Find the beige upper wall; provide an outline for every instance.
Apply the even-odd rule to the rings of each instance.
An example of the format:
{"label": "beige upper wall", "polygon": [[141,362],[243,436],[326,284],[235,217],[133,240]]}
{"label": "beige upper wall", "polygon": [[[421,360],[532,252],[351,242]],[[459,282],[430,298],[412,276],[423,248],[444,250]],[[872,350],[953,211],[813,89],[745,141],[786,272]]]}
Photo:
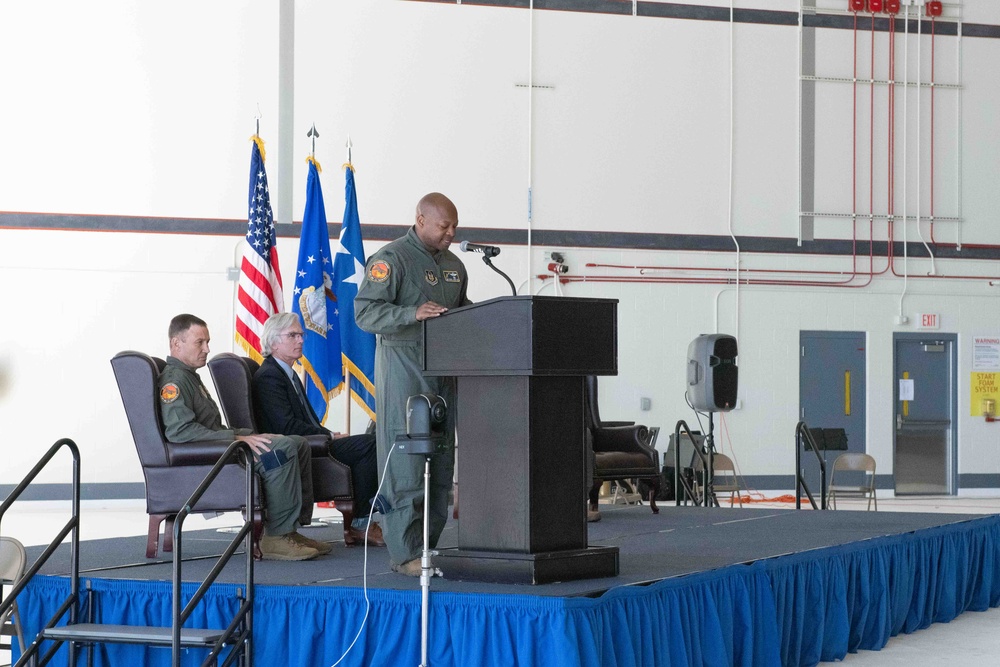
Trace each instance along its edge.
{"label": "beige upper wall", "polygon": [[[729,234],[730,126],[732,117],[732,229],[738,234],[794,238],[798,231],[798,35],[795,27],[737,24],[731,32],[728,23],[384,0],[296,3],[292,183],[280,183],[277,161],[289,150],[278,142],[278,2],[157,3],[112,2],[93,7],[54,1],[4,5],[1,56],[19,64],[0,75],[16,103],[0,108],[0,126],[7,128],[0,172],[2,210],[241,219],[250,137],[259,105],[274,200],[283,187],[293,189],[293,218],[301,218],[310,126],[320,129],[316,155],[327,169],[339,169],[350,135],[366,223],[395,224],[408,217],[414,200],[427,190],[445,189],[462,205],[466,225],[526,228],[529,182],[533,193],[532,226],[539,229]],[[964,38],[960,75],[955,38],[940,38],[936,52],[938,82],[963,82],[960,125],[954,91],[938,90],[936,141],[938,215],[956,212],[961,198],[964,242],[991,242],[992,221],[981,190],[1000,159],[1000,145],[988,109],[1000,93],[991,65],[997,46],[994,39]],[[850,85],[818,85],[817,207],[849,211]],[[927,151],[929,96],[897,95],[897,146],[909,146],[907,185],[910,212],[930,191],[917,177],[917,132]],[[851,32],[821,29],[818,33],[817,72],[835,76],[850,75]],[[997,11],[994,2],[962,2],[968,20],[989,20]],[[911,35],[907,59],[898,35],[897,78],[906,62],[915,78],[919,45]],[[885,89],[876,89],[876,151],[884,144]],[[877,78],[887,77],[886,35],[876,35]],[[844,238],[842,223],[820,221],[820,234]],[[861,124],[859,174],[865,178],[867,127]],[[922,77],[929,78],[929,40],[924,37]],[[767,3],[767,9],[795,11],[798,2]],[[903,99],[909,99],[907,141],[903,141]],[[535,85],[529,119],[529,56]],[[876,208],[885,207],[884,187],[877,187]],[[860,40],[862,75],[869,44]],[[876,164],[876,183],[884,181],[884,166]]]}

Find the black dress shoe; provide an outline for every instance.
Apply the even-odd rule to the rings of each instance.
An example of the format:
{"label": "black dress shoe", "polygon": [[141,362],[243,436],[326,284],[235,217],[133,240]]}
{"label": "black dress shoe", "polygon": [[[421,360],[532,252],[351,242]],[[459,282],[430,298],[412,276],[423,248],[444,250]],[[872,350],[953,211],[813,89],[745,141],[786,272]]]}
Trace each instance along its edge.
{"label": "black dress shoe", "polygon": [[[371,523],[367,531],[367,542],[368,546],[379,547],[386,547],[385,543],[380,525],[376,523]],[[345,542],[346,546],[353,546],[365,543],[365,530],[354,528],[352,525],[345,534]]]}

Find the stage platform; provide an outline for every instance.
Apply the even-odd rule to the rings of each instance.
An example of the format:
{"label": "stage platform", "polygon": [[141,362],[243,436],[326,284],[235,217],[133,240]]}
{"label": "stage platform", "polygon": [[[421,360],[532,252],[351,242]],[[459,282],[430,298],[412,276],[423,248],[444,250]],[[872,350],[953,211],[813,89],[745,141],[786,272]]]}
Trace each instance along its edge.
{"label": "stage platform", "polygon": [[[962,612],[1000,606],[1000,516],[877,512],[675,507],[669,504],[654,516],[647,506],[603,506],[603,521],[589,525],[589,544],[620,547],[620,574],[616,577],[529,586],[433,579],[430,622],[430,665],[578,665],[609,666],[698,665],[809,665],[842,658],[848,651],[881,649],[890,636],[950,620]],[[366,626],[342,665],[417,665],[420,661],[420,580],[391,572],[385,549],[344,548],[339,525],[307,528],[308,536],[336,543],[333,554],[303,563],[258,562],[256,567],[255,656],[256,665],[331,666],[353,641],[367,614]],[[81,542],[81,569],[94,594],[98,622],[169,625],[171,561],[144,559],[144,536]],[[31,635],[68,592],[69,547],[63,547],[22,596],[21,615]],[[243,575],[241,562],[234,562],[223,575],[192,627],[217,625],[235,609],[234,593]],[[228,536],[212,531],[195,531],[185,536],[185,579],[201,579]],[[105,646],[97,649],[95,665],[167,665],[170,651],[132,646]],[[458,522],[450,521],[438,548],[455,547]],[[200,664],[198,651],[191,651],[184,664]]]}

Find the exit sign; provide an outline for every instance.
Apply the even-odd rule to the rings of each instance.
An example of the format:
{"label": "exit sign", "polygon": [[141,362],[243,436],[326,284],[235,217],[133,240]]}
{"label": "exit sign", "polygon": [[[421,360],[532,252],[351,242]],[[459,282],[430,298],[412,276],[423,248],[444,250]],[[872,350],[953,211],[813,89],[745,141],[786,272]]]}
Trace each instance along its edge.
{"label": "exit sign", "polygon": [[934,330],[940,329],[940,314],[935,314],[926,313],[917,315],[917,329]]}

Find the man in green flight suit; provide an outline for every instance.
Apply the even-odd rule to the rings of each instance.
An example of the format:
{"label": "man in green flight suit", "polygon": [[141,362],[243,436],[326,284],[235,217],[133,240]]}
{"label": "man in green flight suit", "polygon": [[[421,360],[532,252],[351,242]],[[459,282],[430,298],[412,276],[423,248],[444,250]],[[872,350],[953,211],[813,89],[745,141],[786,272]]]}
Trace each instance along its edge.
{"label": "man in green flight suit", "polygon": [[447,403],[444,451],[431,457],[430,505],[430,547],[435,547],[447,520],[448,496],[453,483],[456,410],[456,383],[454,377],[425,377],[422,372],[422,321],[471,302],[467,297],[467,274],[463,263],[449,250],[458,224],[457,207],[442,193],[429,193],[417,203],[415,224],[404,237],[390,243],[371,256],[355,301],[356,321],[361,329],[378,335],[375,366],[376,406],[376,438],[380,470],[386,470],[382,493],[383,535],[395,571],[412,576],[420,576],[420,557],[423,546],[423,480],[424,458],[397,452],[388,457],[397,437],[406,433],[406,400],[414,394],[429,393],[441,396]]}
{"label": "man in green flight suit", "polygon": [[269,434],[254,434],[248,429],[228,429],[222,422],[220,412],[195,370],[206,365],[209,349],[209,335],[206,323],[198,317],[182,313],[172,319],[168,330],[170,354],[158,379],[160,406],[166,438],[171,442],[182,443],[204,440],[239,440],[247,443],[255,454],[254,470],[262,479],[266,504],[264,535],[259,543],[264,560],[306,560],[332,551],[329,544],[310,539],[296,532],[297,525],[308,525],[311,521],[313,505],[311,453],[304,437]]}

